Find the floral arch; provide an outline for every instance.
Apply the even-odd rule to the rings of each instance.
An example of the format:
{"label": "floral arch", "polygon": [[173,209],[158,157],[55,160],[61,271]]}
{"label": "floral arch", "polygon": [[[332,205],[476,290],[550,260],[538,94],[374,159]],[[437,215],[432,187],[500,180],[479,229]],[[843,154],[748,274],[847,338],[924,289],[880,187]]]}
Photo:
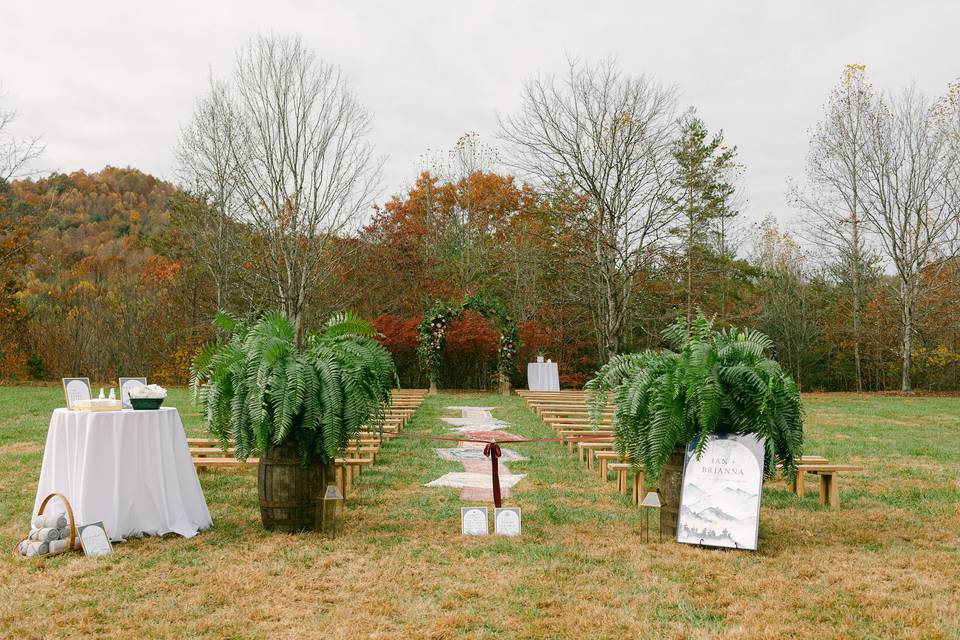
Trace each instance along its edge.
{"label": "floral arch", "polygon": [[493,322],[501,335],[498,356],[497,370],[499,375],[501,392],[508,395],[510,388],[509,375],[513,368],[520,344],[518,328],[500,302],[483,294],[477,294],[465,298],[457,304],[442,302],[436,302],[418,326],[419,352],[421,360],[428,370],[430,379],[430,393],[436,393],[436,386],[441,370],[442,357],[446,342],[446,334],[449,323],[468,310],[474,311]]}

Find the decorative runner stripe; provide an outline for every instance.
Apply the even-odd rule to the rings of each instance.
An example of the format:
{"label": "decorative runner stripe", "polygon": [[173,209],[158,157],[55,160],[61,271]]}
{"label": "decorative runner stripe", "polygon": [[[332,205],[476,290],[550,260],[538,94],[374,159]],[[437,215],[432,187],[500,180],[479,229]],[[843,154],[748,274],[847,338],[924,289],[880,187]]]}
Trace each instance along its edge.
{"label": "decorative runner stripe", "polygon": [[[461,489],[461,500],[493,502],[494,498],[491,461],[484,455],[485,444],[481,442],[459,442],[457,447],[452,448],[434,449],[438,456],[446,460],[454,460],[463,463],[465,471],[447,473],[423,486],[429,487],[449,487]],[[490,412],[493,407],[467,407],[455,406],[448,409],[461,411],[462,417],[442,418],[446,422],[455,427],[449,431],[466,434],[472,439],[503,442],[523,439],[500,428],[510,425],[494,417]],[[529,459],[512,450],[502,448],[497,470],[502,498],[509,496],[511,487],[524,478],[525,474],[513,475],[506,466],[504,462],[523,461]]]}

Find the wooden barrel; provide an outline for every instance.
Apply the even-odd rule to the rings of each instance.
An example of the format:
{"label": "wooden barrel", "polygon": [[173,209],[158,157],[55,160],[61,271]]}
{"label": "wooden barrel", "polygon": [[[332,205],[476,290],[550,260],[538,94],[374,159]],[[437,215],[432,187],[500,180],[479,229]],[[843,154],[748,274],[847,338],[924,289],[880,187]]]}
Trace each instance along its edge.
{"label": "wooden barrel", "polygon": [[326,488],[326,475],[324,466],[316,465],[304,467],[297,454],[295,445],[289,444],[282,447],[275,447],[259,458],[258,477],[258,490],[262,524],[268,530],[291,532],[320,529],[322,525],[320,511],[321,501]]}
{"label": "wooden barrel", "polygon": [[685,453],[685,447],[675,447],[662,468],[659,491],[661,495],[660,524],[661,535],[666,539],[676,539]]}

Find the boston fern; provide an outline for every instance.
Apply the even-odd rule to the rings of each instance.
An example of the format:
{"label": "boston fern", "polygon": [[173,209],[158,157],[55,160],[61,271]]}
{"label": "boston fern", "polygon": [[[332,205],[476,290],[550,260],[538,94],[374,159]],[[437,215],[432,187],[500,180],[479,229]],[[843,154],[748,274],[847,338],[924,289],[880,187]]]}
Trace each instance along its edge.
{"label": "boston fern", "polygon": [[662,333],[675,350],[651,351],[614,357],[587,385],[592,412],[597,417],[611,394],[615,405],[615,439],[620,453],[643,467],[655,479],[673,449],[697,441],[697,457],[704,451],[709,433],[757,434],[766,446],[766,472],[769,477],[780,464],[786,476],[795,473],[803,442],[803,416],[797,385],[767,354],[773,346],[769,338],[758,331],[714,330],[711,321],[700,314],[689,324],[681,318]]}
{"label": "boston fern", "polygon": [[250,324],[220,312],[214,323],[229,336],[225,340],[205,347],[195,358],[192,369],[192,384],[196,398],[201,404],[209,429],[225,446],[232,440],[238,459],[244,460],[251,455],[293,442],[304,464],[327,464],[341,452],[364,424],[379,424],[390,398],[395,372],[391,355],[373,338],[375,331],[367,321],[348,313],[339,314],[330,319],[323,333],[307,336],[302,346],[297,344],[295,326],[281,314],[271,313]]}

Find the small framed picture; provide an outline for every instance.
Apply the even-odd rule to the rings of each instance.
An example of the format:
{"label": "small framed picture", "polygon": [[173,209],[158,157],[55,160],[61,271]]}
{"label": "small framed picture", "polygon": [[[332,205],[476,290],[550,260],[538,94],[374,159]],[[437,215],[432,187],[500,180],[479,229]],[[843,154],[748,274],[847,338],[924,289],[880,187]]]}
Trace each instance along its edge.
{"label": "small framed picture", "polygon": [[122,404],[124,408],[133,408],[130,402],[129,393],[130,389],[134,387],[147,385],[147,377],[119,377],[119,386]]}
{"label": "small framed picture", "polygon": [[113,553],[112,545],[105,529],[103,521],[81,526],[80,525],[77,529],[82,547],[86,556],[100,556],[109,555]]}
{"label": "small framed picture", "polygon": [[488,535],[488,512],[487,507],[461,507],[461,529],[462,535],[469,536],[484,536]]}
{"label": "small framed picture", "polygon": [[75,402],[85,400],[90,400],[92,395],[89,378],[84,377],[82,378],[63,378],[62,381],[68,410],[73,409]]}

